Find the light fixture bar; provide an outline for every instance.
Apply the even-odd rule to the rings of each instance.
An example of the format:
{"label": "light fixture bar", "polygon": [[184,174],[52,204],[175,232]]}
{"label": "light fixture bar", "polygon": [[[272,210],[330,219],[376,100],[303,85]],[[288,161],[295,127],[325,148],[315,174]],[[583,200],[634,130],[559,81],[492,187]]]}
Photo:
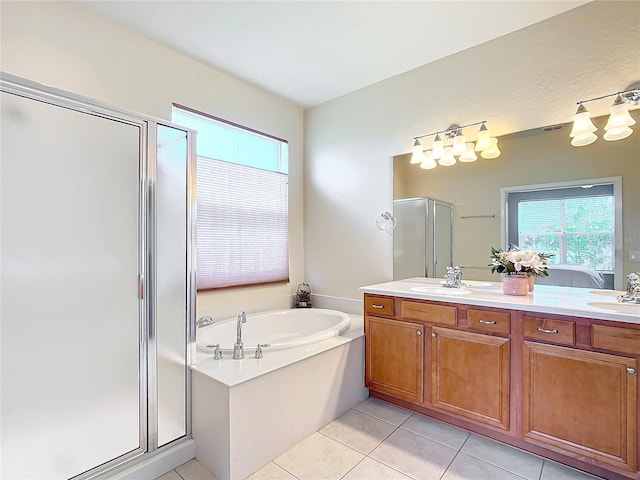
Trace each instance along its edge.
{"label": "light fixture bar", "polygon": [[454,131],[461,130],[465,128],[469,127],[486,123],[486,119],[482,121],[476,122],[461,126],[453,126],[441,131],[439,131],[414,137],[414,140],[417,140],[426,137],[437,135],[451,130]]}
{"label": "light fixture bar", "polygon": [[576,102],[577,105],[594,101],[619,95],[623,97],[628,94],[632,94],[635,96],[640,96],[640,88],[634,88],[629,90],[596,97],[589,99]]}

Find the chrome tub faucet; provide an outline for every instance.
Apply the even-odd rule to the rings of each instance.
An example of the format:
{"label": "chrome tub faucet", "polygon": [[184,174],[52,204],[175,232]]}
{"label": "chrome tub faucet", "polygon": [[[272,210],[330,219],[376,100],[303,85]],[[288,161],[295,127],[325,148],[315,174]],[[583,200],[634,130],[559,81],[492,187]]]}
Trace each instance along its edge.
{"label": "chrome tub faucet", "polygon": [[242,324],[247,322],[246,315],[245,311],[241,311],[238,315],[237,322],[237,339],[235,345],[234,343],[234,348],[233,359],[240,359],[244,358],[244,348],[242,340]]}
{"label": "chrome tub faucet", "polygon": [[201,328],[212,324],[215,323],[214,320],[211,316],[203,316],[198,319],[196,324],[197,328]]}

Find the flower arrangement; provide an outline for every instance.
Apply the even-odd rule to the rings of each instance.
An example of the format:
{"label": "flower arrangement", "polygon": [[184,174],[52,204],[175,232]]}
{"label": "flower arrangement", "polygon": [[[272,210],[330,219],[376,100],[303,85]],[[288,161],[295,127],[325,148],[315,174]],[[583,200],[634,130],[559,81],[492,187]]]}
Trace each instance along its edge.
{"label": "flower arrangement", "polygon": [[547,270],[548,260],[555,254],[521,250],[516,246],[512,246],[507,252],[500,249],[491,248],[491,269],[492,273],[505,273],[506,275],[525,274],[528,276],[538,276],[545,277],[549,275]]}

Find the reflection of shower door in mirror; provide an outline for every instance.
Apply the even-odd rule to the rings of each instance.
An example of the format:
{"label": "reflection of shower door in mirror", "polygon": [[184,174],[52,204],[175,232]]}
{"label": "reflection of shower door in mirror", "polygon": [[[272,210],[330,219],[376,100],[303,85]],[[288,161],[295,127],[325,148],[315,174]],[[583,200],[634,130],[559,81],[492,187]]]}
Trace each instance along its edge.
{"label": "reflection of shower door in mirror", "polygon": [[452,256],[452,205],[438,200],[433,200],[433,222],[434,226],[433,230],[434,268],[434,277],[443,278],[446,272],[446,266],[452,266],[453,261]]}
{"label": "reflection of shower door in mirror", "polygon": [[443,277],[447,266],[452,266],[452,205],[435,199],[422,197],[416,198],[394,200],[394,209],[393,213],[397,220],[397,225],[393,232],[394,238],[394,272],[393,276],[395,280],[414,277]]}
{"label": "reflection of shower door in mirror", "polygon": [[141,253],[139,232],[142,134],[143,123],[116,120],[2,92],[1,194],[2,216],[1,260],[2,264],[2,478],[69,478],[123,455],[141,452],[147,447],[143,430],[147,402],[140,384],[142,315],[138,281]]}

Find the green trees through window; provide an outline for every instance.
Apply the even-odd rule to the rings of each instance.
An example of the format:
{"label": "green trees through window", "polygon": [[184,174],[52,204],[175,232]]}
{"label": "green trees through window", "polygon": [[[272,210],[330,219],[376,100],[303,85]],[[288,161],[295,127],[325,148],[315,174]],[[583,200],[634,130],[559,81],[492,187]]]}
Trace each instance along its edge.
{"label": "green trees through window", "polygon": [[614,272],[615,237],[614,200],[613,193],[589,195],[588,189],[582,189],[584,196],[561,196],[561,192],[551,190],[548,195],[560,198],[521,199],[517,204],[518,244],[520,248],[555,253],[550,263],[561,264],[583,265],[602,272]]}

